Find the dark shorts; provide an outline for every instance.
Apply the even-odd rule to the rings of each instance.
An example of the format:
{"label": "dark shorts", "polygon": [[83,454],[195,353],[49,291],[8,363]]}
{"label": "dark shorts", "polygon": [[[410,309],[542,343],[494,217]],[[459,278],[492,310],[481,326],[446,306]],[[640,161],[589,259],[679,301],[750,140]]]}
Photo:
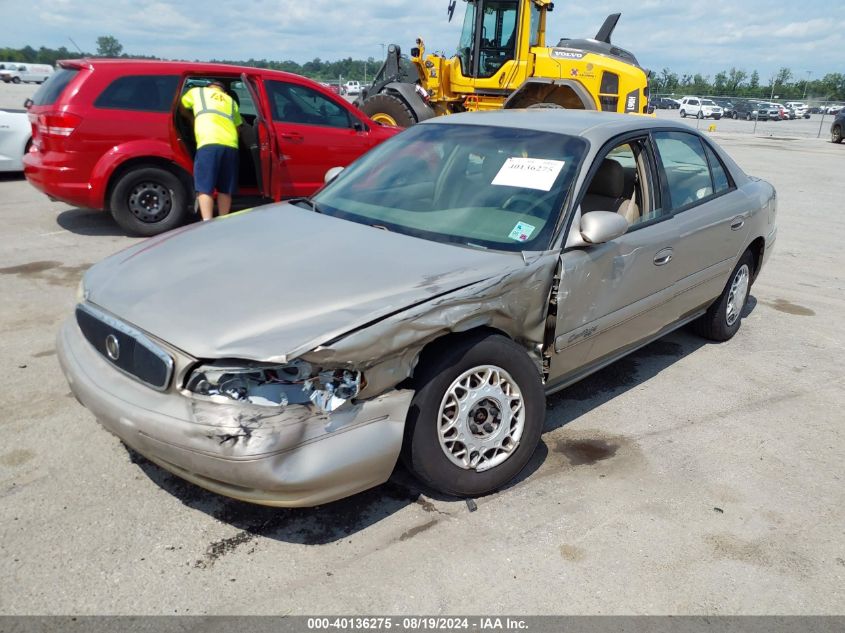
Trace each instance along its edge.
{"label": "dark shorts", "polygon": [[194,163],[194,183],[196,192],[210,195],[215,191],[225,194],[233,194],[237,192],[238,176],[239,154],[237,149],[221,145],[206,145],[197,150]]}

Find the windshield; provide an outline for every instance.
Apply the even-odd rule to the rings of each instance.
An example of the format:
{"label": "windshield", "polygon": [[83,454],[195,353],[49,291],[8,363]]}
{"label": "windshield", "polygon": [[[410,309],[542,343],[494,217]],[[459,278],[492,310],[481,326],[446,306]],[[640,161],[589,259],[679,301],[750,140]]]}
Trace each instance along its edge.
{"label": "windshield", "polygon": [[702,106],[703,105],[715,106],[717,104],[712,101],[713,100],[703,99],[701,102]]}
{"label": "windshield", "polygon": [[584,139],[534,130],[453,124],[426,124],[413,127],[376,148],[346,170],[312,199],[320,212],[352,221],[429,240],[505,251],[542,250],[547,248],[565,199],[570,190],[587,145]]}

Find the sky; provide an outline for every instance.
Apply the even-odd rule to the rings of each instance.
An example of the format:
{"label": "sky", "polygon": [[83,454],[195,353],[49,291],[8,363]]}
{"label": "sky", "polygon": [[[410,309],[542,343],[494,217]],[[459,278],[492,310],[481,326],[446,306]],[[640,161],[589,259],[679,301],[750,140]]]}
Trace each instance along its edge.
{"label": "sky", "polygon": [[[0,15],[15,29],[1,29],[0,47],[44,46],[73,48],[68,38],[72,37],[83,50],[93,52],[99,35],[113,35],[124,45],[124,52],[182,59],[290,59],[301,63],[317,57],[331,61],[347,57],[382,60],[383,43],[398,43],[406,53],[419,35],[424,37],[429,52],[444,51],[450,55],[456,48],[465,4],[459,0],[454,21],[449,25],[446,16],[447,0],[247,0],[225,2],[201,0],[0,0]],[[781,67],[790,67],[796,79],[817,78],[829,72],[845,73],[845,1],[836,0],[709,0],[705,2],[679,2],[675,0],[597,0],[583,4],[560,0],[550,18],[548,42],[554,44],[561,37],[593,37],[608,13],[623,12],[612,42],[635,53],[642,66],[658,72],[666,67],[675,72],[710,75],[731,67],[759,71],[762,84]]]}

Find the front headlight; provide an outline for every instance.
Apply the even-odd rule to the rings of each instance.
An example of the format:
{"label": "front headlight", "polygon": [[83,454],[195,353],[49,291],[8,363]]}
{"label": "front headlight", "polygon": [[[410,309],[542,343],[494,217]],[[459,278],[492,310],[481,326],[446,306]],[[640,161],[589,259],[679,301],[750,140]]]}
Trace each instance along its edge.
{"label": "front headlight", "polygon": [[227,362],[219,361],[198,367],[189,376],[186,387],[189,392],[224,402],[233,401],[262,406],[283,407],[289,404],[305,404],[312,403],[324,412],[332,412],[347,401],[357,396],[361,389],[363,377],[360,372],[341,369],[336,370],[317,368],[304,361],[296,361],[283,365],[273,365],[246,361],[242,362]]}

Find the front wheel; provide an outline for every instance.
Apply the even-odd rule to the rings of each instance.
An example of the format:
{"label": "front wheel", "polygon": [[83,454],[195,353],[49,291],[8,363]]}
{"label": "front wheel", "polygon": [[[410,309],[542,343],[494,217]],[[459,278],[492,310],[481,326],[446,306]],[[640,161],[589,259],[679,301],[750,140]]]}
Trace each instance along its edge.
{"label": "front wheel", "polygon": [[685,118],[686,117],[686,113],[685,110],[681,109],[680,112],[680,116],[681,118]]}
{"label": "front wheel", "polygon": [[360,109],[374,121],[383,125],[387,125],[406,128],[412,126],[418,122],[415,115],[405,101],[400,98],[390,94],[377,94],[366,99],[362,104]]}
{"label": "front wheel", "polygon": [[732,117],[734,120],[738,120],[739,117],[737,113],[735,111],[732,115]]}
{"label": "front wheel", "polygon": [[831,141],[834,143],[841,143],[843,139],[842,130],[841,125],[836,125],[832,127],[831,136]]}
{"label": "front wheel", "polygon": [[20,77],[13,77],[11,81],[15,84],[20,84],[21,82],[21,81]]}
{"label": "front wheel", "polygon": [[177,176],[166,170],[156,167],[147,166],[133,169],[122,176],[113,189],[110,201],[111,213],[118,224],[129,233],[146,237],[159,234],[180,226],[185,220],[188,209],[188,196],[185,186]]}
{"label": "front wheel", "polygon": [[442,492],[458,496],[479,496],[497,490],[514,478],[528,463],[539,441],[545,417],[545,397],[538,369],[522,348],[502,335],[479,335],[450,346],[419,368],[415,380],[417,390],[411,405],[406,423],[406,442],[404,459],[409,468],[422,482]]}
{"label": "front wheel", "polygon": [[746,304],[752,283],[754,268],[754,259],[750,251],[746,251],[733,271],[722,293],[713,305],[694,323],[697,334],[705,338],[722,343],[732,338],[739,329],[742,318],[742,312]]}

